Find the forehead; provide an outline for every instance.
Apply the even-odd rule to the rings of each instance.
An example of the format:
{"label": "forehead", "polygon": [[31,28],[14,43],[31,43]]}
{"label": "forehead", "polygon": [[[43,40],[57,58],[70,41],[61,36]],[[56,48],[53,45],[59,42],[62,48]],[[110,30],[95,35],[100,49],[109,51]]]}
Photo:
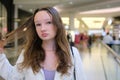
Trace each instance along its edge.
{"label": "forehead", "polygon": [[40,11],[36,13],[34,17],[34,21],[49,20],[52,20],[52,15],[46,11]]}

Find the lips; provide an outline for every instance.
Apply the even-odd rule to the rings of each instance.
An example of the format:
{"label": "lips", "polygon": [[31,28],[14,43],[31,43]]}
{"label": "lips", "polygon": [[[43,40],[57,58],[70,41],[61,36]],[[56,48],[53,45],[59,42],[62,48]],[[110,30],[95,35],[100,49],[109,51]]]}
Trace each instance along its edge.
{"label": "lips", "polygon": [[42,37],[47,37],[48,34],[46,33],[42,33]]}

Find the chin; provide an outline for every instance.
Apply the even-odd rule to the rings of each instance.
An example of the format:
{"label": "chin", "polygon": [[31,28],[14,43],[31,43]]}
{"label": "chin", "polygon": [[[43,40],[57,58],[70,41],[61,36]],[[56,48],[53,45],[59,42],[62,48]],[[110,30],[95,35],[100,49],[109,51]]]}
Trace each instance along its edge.
{"label": "chin", "polygon": [[45,41],[50,40],[49,38],[40,38]]}

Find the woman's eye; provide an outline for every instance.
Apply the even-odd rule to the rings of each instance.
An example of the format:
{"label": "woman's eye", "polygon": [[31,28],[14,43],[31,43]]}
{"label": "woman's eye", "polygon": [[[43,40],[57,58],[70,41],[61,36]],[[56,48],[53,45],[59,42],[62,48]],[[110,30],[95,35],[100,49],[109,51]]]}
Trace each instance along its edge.
{"label": "woman's eye", "polygon": [[48,22],[46,23],[48,24],[52,24],[52,22],[50,21]]}
{"label": "woman's eye", "polygon": [[41,26],[41,24],[35,24],[35,26]]}

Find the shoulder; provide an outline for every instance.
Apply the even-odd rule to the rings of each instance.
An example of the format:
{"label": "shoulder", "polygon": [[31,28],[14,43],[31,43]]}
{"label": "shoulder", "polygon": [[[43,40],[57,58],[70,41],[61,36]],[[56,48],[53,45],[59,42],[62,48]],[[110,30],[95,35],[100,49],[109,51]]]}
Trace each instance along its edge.
{"label": "shoulder", "polygon": [[73,46],[72,47],[73,52],[79,52],[77,48]]}
{"label": "shoulder", "polygon": [[71,48],[73,52],[72,55],[73,53],[74,57],[80,56],[80,52],[79,51],[76,47],[72,46],[72,48]]}

